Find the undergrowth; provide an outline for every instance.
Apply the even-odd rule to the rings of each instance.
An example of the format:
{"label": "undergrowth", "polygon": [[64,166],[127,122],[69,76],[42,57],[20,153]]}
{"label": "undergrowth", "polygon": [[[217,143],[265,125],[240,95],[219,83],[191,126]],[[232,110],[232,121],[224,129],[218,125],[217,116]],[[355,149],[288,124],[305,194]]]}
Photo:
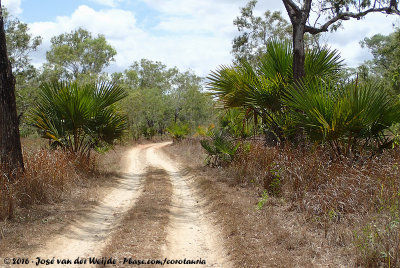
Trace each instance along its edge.
{"label": "undergrowth", "polygon": [[[227,169],[228,173],[237,183],[255,185],[262,196],[260,200],[264,200],[267,195],[282,197],[289,205],[289,209],[301,212],[310,222],[315,224],[324,230],[326,238],[340,246],[346,246],[355,250],[357,254],[356,264],[363,267],[400,267],[400,150],[389,150],[377,156],[366,158],[361,162],[355,162],[350,159],[333,160],[325,148],[321,147],[294,148],[290,146],[283,147],[265,147],[262,143],[251,142],[251,150],[239,149],[238,155]],[[258,208],[262,208],[263,204],[259,204]]]}
{"label": "undergrowth", "polygon": [[0,219],[12,218],[16,207],[28,207],[35,204],[50,202],[54,202],[60,199],[61,195],[82,177],[87,176],[91,173],[95,172],[95,163],[93,158],[90,159],[75,157],[65,151],[59,150],[38,149],[31,151],[24,151],[24,157],[25,171],[20,173],[14,181],[10,182],[5,174],[0,170]]}

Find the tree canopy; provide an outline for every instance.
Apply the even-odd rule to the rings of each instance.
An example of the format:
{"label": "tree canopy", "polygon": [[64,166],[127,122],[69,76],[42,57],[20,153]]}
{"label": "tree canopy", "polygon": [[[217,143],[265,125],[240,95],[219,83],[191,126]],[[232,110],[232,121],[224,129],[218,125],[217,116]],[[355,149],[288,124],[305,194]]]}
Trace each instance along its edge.
{"label": "tree canopy", "polygon": [[192,71],[180,72],[176,67],[170,68],[160,62],[156,62],[145,59],[133,62],[130,68],[121,73],[113,73],[113,80],[118,83],[126,89],[129,95],[123,102],[123,107],[127,111],[130,131],[136,139],[143,135],[149,139],[156,134],[164,134],[168,127],[180,122],[188,125],[192,128],[209,121],[212,115],[212,107],[213,103],[211,97],[203,92],[202,79],[191,72]]}
{"label": "tree canopy", "polygon": [[34,89],[38,84],[38,73],[35,67],[31,63],[30,54],[38,49],[42,42],[42,38],[39,36],[34,36],[29,33],[29,28],[27,24],[22,22],[17,18],[11,15],[5,9],[3,10],[4,24],[6,37],[8,58],[9,58],[16,81],[15,88],[17,110],[20,119],[24,113],[36,97],[36,92]]}
{"label": "tree canopy", "polygon": [[386,36],[381,34],[377,34],[369,38],[365,38],[361,43],[362,47],[367,47],[371,52],[373,56],[372,60],[366,62],[363,66],[364,69],[366,69],[367,73],[380,80],[387,87],[394,93],[400,93],[400,50],[399,46],[400,40],[400,30],[398,27],[394,32]]}
{"label": "tree canopy", "polygon": [[243,59],[251,60],[266,52],[266,46],[267,42],[270,38],[285,39],[290,39],[292,34],[292,27],[282,16],[281,12],[277,11],[273,12],[267,10],[264,14],[264,17],[259,17],[255,16],[253,11],[258,0],[250,0],[245,7],[241,8],[241,14],[234,20],[234,24],[241,34],[233,39],[233,43],[232,52],[236,59],[245,58]]}
{"label": "tree canopy", "polygon": [[98,75],[107,66],[113,61],[117,51],[110,45],[107,42],[104,35],[98,35],[95,39],[90,32],[82,28],[80,28],[74,31],[56,36],[51,39],[51,49],[46,53],[47,63],[46,67],[57,73],[60,78],[69,79],[77,79],[81,75]]}
{"label": "tree canopy", "polygon": [[27,24],[22,22],[17,18],[9,14],[7,10],[3,10],[4,25],[5,29],[7,45],[7,50],[8,54],[13,70],[13,71],[17,76],[24,72],[27,74],[32,72],[34,68],[31,64],[31,59],[29,58],[29,54],[34,51],[40,46],[42,42],[42,38],[39,36],[34,37],[29,33],[29,29]]}

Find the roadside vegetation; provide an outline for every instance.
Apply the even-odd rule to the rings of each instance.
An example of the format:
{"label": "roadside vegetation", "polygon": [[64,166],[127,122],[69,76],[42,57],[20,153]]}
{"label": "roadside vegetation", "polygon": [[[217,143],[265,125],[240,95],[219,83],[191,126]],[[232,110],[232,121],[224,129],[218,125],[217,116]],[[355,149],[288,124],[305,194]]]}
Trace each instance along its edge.
{"label": "roadside vegetation", "polygon": [[[194,183],[209,201],[208,206],[225,225],[226,245],[238,266],[258,267],[266,257],[290,266],[295,261],[304,266],[318,265],[330,258],[334,258],[333,264],[361,267],[400,267],[400,101],[399,54],[400,28],[388,36],[378,35],[362,40],[361,45],[371,49],[374,58],[355,68],[347,68],[339,52],[321,44],[320,34],[327,29],[306,28],[300,56],[292,32],[298,25],[290,25],[279,12],[266,12],[262,18],[252,14],[257,1],[248,2],[234,22],[241,34],[233,40],[233,63],[216,68],[204,79],[189,71],[183,71],[148,59],[134,60],[127,70],[111,74],[103,72],[117,53],[102,35],[94,36],[83,28],[51,38],[51,50],[46,53],[47,62],[38,70],[31,64],[29,56],[41,43],[41,38],[30,35],[26,24],[4,12],[8,52],[16,79],[16,99],[19,128],[22,138],[24,167],[10,171],[4,163],[0,164],[0,221],[0,240],[11,236],[7,221],[18,222],[26,212],[37,206],[64,202],[68,193],[81,188],[84,181],[91,181],[100,188],[106,182],[100,178],[113,180],[118,164],[105,171],[101,161],[112,155],[114,146],[144,141],[173,139],[171,152],[192,169],[199,180]],[[164,198],[169,202],[171,197],[170,185],[161,179],[166,175],[149,170],[144,189],[157,192],[167,188]],[[129,221],[134,229],[146,221],[139,206],[130,211]],[[333,15],[358,5],[355,1],[347,1],[332,9]],[[289,256],[292,251],[297,253],[286,260],[276,252],[267,252],[266,247],[274,244]],[[164,209],[163,204],[154,203],[153,196],[147,194],[138,202],[158,206],[153,212]],[[382,12],[399,14],[391,3]],[[276,228],[277,232],[268,236],[265,226]],[[162,227],[157,242],[166,235]],[[365,8],[371,3],[363,2],[359,8]],[[169,221],[163,213],[161,224]],[[122,253],[111,246],[109,252]],[[117,234],[122,239],[125,234],[123,230]],[[243,220],[237,220],[237,215],[243,216]],[[335,31],[340,25],[332,25]]]}
{"label": "roadside vegetation", "polygon": [[[290,42],[276,39],[285,35],[285,29],[277,27],[268,41],[257,36],[251,37],[265,41],[239,43],[240,39],[235,39],[234,50],[238,58],[230,65],[223,65],[208,76],[208,88],[216,98],[217,103],[225,112],[216,127],[208,131],[201,144],[207,154],[206,163],[212,167],[224,167],[227,184],[246,185],[255,189],[259,197],[256,208],[260,210],[273,206],[285,206],[288,214],[294,211],[300,213],[308,225],[316,227],[324,233],[322,242],[340,249],[352,256],[350,265],[365,267],[400,267],[399,245],[400,221],[400,183],[398,171],[399,157],[398,126],[400,122],[400,105],[396,83],[398,76],[394,73],[395,65],[390,65],[398,60],[393,44],[399,30],[386,37],[379,35],[365,39],[362,43],[373,51],[374,59],[355,69],[346,69],[338,52],[322,46],[305,49],[304,74],[298,81],[293,76],[293,50]],[[252,17],[253,29],[270,20],[280,25],[285,23],[278,14],[265,13],[265,22]],[[249,4],[235,23],[252,16],[251,11],[254,5]],[[230,119],[233,112],[239,122]],[[382,63],[392,67],[382,68]]]}
{"label": "roadside vegetation", "polygon": [[10,176],[3,166],[0,181],[0,219],[5,220],[17,217],[19,208],[30,208],[34,205],[51,203],[61,201],[63,195],[75,187],[79,187],[80,181],[100,176],[104,170],[98,162],[97,158],[104,158],[103,154],[109,154],[116,144],[123,144],[141,139],[166,138],[171,137],[178,142],[189,134],[199,125],[206,125],[210,123],[214,115],[212,98],[203,92],[203,80],[191,71],[182,72],[175,67],[169,68],[160,62],[156,62],[145,59],[134,61],[128,70],[118,73],[109,74],[102,71],[115,59],[116,51],[101,34],[96,36],[82,28],[51,38],[51,48],[46,54],[47,62],[38,70],[31,64],[30,53],[38,49],[42,41],[41,37],[31,35],[27,24],[10,15],[5,9],[3,13],[8,54],[16,81],[15,89],[19,129],[22,139],[32,141],[27,145],[23,145],[23,158],[25,170],[14,169]]}

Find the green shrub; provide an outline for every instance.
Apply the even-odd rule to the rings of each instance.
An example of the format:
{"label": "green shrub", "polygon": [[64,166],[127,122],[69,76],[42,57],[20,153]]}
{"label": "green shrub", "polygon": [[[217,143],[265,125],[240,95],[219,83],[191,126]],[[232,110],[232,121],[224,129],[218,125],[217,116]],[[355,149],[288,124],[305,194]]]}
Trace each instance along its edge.
{"label": "green shrub", "polygon": [[239,147],[239,143],[235,142],[224,129],[212,129],[208,134],[211,139],[204,139],[200,141],[201,145],[206,151],[208,155],[206,160],[208,165],[216,167],[222,166],[231,162],[234,158]]}
{"label": "green shrub", "polygon": [[298,87],[292,87],[288,89],[286,100],[286,104],[291,107],[292,114],[298,128],[303,129],[311,141],[321,143],[327,143],[332,147],[336,156],[353,154],[365,149],[380,150],[384,148],[390,148],[392,144],[392,135],[388,135],[387,132],[393,124],[398,123],[400,119],[400,103],[393,100],[391,96],[384,90],[375,84],[358,84],[357,81],[342,85],[330,82],[326,82],[321,80],[302,84]]}
{"label": "green shrub", "polygon": [[236,138],[240,138],[244,139],[250,137],[252,133],[251,129],[251,124],[249,124],[249,119],[246,115],[246,114],[242,109],[232,108],[231,109],[227,109],[223,116],[220,119],[220,123],[221,127],[225,129],[229,134]]}
{"label": "green shrub", "polygon": [[190,132],[190,128],[188,124],[183,123],[179,122],[180,123],[174,123],[172,124],[166,129],[168,132],[172,137],[174,142],[179,142],[187,136]]}
{"label": "green shrub", "polygon": [[[239,108],[249,117],[260,118],[261,123],[264,127],[266,133],[273,133],[275,136],[274,140],[282,142],[292,138],[296,129],[292,122],[289,111],[291,109],[285,105],[283,101],[287,88],[293,84],[292,65],[293,61],[293,57],[291,45],[290,41],[283,41],[271,40],[266,45],[266,53],[259,58],[256,63],[251,63],[245,60],[241,60],[230,66],[221,66],[215,71],[211,72],[208,78],[208,86],[212,93],[217,98],[219,105],[226,109]],[[329,79],[335,82],[338,78],[340,69],[342,65],[342,61],[337,51],[323,47],[306,51],[305,60],[305,81],[313,81],[323,79]]]}
{"label": "green shrub", "polygon": [[266,190],[264,190],[262,195],[257,204],[257,207],[255,207],[259,210],[261,210],[265,204],[268,200],[269,198],[268,191]]}
{"label": "green shrub", "polygon": [[43,137],[49,139],[53,147],[61,147],[75,154],[88,156],[92,148],[99,147],[108,144],[112,144],[116,139],[121,138],[124,133],[127,126],[126,116],[122,115],[118,110],[117,102],[124,98],[126,94],[124,90],[116,85],[104,82],[92,83],[81,86],[76,82],[55,82],[51,84],[43,84],[40,88],[39,98],[37,103],[33,109],[31,109],[29,116],[29,122],[40,130]]}

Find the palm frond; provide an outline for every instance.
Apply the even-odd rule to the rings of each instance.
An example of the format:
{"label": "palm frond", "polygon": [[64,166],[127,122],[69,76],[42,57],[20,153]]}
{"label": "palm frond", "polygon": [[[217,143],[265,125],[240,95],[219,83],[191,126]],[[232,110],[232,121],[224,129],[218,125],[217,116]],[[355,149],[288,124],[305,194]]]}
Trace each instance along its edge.
{"label": "palm frond", "polygon": [[126,116],[121,114],[116,103],[127,95],[120,87],[106,82],[102,82],[80,86],[75,82],[55,82],[50,84],[43,84],[40,88],[39,98],[37,104],[30,112],[28,117],[29,123],[41,130],[44,136],[52,141],[53,145],[61,146],[75,153],[87,153],[89,149],[103,142],[110,144],[123,135],[127,125],[127,120]]}

